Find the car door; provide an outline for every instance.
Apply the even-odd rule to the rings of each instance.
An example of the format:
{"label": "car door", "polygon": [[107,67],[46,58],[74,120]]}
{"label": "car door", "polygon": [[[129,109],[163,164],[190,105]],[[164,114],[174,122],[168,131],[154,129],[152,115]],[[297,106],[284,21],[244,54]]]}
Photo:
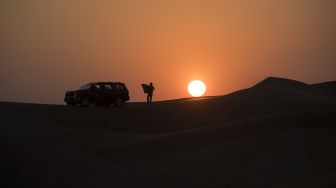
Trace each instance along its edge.
{"label": "car door", "polygon": [[110,84],[105,84],[104,87],[105,88],[104,93],[104,98],[105,96],[104,100],[107,102],[111,103],[113,100],[113,94],[112,90],[113,90]]}
{"label": "car door", "polygon": [[116,99],[118,95],[117,96],[118,92],[118,88],[117,84],[112,84],[111,87],[111,100],[114,101]]}
{"label": "car door", "polygon": [[124,100],[125,100],[126,90],[123,84],[117,84],[116,87],[116,92],[117,90],[116,94],[118,98],[119,97],[123,99]]}

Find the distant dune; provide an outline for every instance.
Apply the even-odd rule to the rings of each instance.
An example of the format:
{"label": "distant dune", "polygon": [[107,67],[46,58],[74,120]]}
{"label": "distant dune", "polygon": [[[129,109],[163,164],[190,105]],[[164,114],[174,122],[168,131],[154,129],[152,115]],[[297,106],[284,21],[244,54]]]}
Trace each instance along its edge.
{"label": "distant dune", "polygon": [[255,87],[271,88],[275,89],[291,91],[299,92],[303,92],[306,94],[311,94],[322,95],[326,94],[326,92],[318,87],[301,82],[293,80],[281,78],[274,77],[270,77],[257,84]]}
{"label": "distant dune", "polygon": [[336,153],[334,149],[336,142],[336,82],[329,82],[310,85],[302,82],[282,78],[270,77],[252,87],[228,95],[194,100],[185,99],[156,102],[150,105],[143,103],[128,103],[121,108],[71,107],[59,105],[47,105],[0,102],[1,124],[0,128],[1,164],[1,172],[0,187],[154,187],[219,187],[332,187],[336,185]]}

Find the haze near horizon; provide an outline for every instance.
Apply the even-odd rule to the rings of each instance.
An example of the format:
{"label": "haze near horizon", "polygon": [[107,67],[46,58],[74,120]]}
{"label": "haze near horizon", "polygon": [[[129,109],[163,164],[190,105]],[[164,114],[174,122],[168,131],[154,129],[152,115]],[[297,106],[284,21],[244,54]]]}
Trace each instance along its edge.
{"label": "haze near horizon", "polygon": [[189,97],[187,89],[188,83],[193,80],[203,80],[207,87],[207,95],[222,95],[239,89],[248,87],[268,76],[286,77],[311,83],[335,80],[336,60],[335,52],[336,48],[336,25],[336,14],[333,9],[336,3],[330,0],[293,0],[271,1],[264,0],[250,1],[198,1],[194,0],[176,1],[155,1],[151,0],[137,1],[124,0],[115,1],[39,0],[24,1],[18,0],[2,0],[0,4],[0,73],[1,101],[52,103],[63,104],[64,91],[74,89],[90,81],[120,81],[125,82],[130,91],[131,101],[143,101],[145,97],[139,84],[153,81],[156,88],[154,100]]}

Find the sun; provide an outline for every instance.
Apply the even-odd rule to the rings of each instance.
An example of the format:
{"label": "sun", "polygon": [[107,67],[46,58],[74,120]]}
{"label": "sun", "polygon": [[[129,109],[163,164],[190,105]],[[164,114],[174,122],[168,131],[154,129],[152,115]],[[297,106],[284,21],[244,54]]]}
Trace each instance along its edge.
{"label": "sun", "polygon": [[188,91],[191,96],[195,97],[199,97],[203,95],[204,94],[206,90],[206,86],[205,85],[202,81],[198,80],[194,80],[190,82],[188,86]]}

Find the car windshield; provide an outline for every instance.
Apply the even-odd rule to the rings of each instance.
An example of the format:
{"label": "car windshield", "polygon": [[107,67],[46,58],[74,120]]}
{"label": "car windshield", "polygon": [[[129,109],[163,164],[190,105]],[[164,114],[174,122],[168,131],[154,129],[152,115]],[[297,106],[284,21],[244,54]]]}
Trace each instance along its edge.
{"label": "car windshield", "polygon": [[91,84],[86,84],[82,86],[78,89],[81,90],[90,89],[91,88]]}

